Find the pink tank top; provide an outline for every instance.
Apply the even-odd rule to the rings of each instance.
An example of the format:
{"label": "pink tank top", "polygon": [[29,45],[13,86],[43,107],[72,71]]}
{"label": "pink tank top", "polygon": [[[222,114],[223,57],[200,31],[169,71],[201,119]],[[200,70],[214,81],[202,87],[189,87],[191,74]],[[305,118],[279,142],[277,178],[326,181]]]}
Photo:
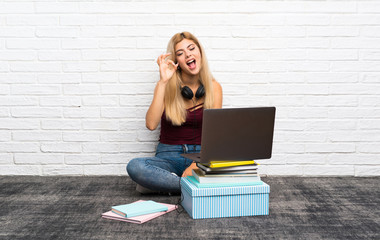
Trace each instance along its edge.
{"label": "pink tank top", "polygon": [[177,145],[184,144],[196,144],[200,145],[201,143],[202,122],[203,112],[203,107],[193,110],[199,106],[204,104],[202,103],[191,108],[187,109],[187,115],[186,122],[179,126],[173,126],[171,122],[166,119],[165,110],[161,118],[161,126],[160,139],[160,143],[167,144]]}

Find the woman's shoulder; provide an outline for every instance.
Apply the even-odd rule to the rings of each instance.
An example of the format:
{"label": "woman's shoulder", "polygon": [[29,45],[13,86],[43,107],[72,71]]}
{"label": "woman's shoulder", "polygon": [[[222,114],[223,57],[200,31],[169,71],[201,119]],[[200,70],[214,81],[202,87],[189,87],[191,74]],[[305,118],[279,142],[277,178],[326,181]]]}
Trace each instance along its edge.
{"label": "woman's shoulder", "polygon": [[214,79],[212,80],[213,86],[213,88],[217,91],[222,91],[222,87],[220,83]]}

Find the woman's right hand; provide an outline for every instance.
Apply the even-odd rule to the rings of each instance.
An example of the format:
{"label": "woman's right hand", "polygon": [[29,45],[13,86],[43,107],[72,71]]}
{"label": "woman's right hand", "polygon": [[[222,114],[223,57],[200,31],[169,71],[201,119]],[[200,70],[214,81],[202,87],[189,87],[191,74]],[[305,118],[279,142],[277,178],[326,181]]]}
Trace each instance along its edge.
{"label": "woman's right hand", "polygon": [[172,53],[166,53],[168,54],[163,54],[159,56],[157,60],[157,64],[159,65],[160,77],[160,81],[162,81],[165,83],[167,83],[173,75],[177,69],[178,65],[178,63],[176,64],[171,60],[166,58]]}

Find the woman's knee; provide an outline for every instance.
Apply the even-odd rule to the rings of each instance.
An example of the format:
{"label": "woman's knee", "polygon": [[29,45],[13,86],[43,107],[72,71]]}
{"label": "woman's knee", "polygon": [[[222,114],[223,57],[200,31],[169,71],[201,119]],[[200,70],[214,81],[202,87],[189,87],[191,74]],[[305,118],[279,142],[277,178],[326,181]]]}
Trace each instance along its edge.
{"label": "woman's knee", "polygon": [[138,172],[140,172],[140,165],[139,167],[140,163],[139,162],[140,160],[136,158],[131,160],[130,160],[127,165],[126,169],[129,176],[137,175],[135,174]]}

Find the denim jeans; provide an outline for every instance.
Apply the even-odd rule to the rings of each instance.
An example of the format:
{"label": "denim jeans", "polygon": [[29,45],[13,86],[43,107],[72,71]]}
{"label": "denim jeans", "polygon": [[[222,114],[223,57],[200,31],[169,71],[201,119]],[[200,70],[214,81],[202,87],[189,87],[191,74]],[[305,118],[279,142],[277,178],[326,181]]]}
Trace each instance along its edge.
{"label": "denim jeans", "polygon": [[144,187],[154,191],[179,193],[181,190],[180,183],[181,177],[185,169],[189,167],[193,161],[183,157],[179,154],[188,153],[200,152],[202,146],[198,145],[190,145],[186,144],[182,145],[172,145],[159,143],[157,147],[155,157],[134,158],[127,164],[127,171],[132,180]]}

